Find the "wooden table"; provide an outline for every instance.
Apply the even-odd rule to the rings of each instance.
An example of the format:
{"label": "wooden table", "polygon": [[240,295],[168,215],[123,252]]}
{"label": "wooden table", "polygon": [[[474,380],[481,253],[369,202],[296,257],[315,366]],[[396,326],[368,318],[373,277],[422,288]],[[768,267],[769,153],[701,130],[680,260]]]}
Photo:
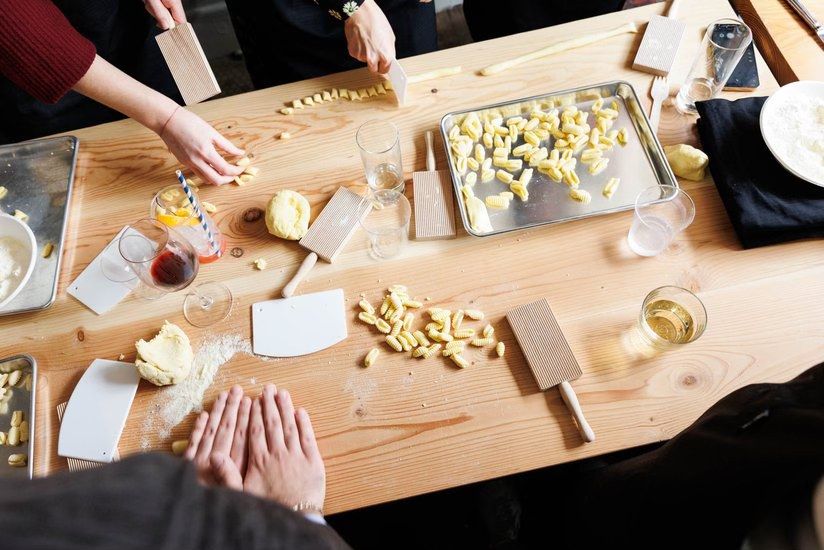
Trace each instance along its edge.
{"label": "wooden table", "polygon": [[[429,304],[455,309],[472,305],[484,310],[509,350],[503,360],[483,359],[467,370],[457,370],[443,357],[421,362],[386,352],[371,370],[359,367],[365,351],[380,341],[374,332],[351,320],[349,338],[329,350],[299,359],[266,361],[241,353],[221,368],[205,402],[234,382],[255,393],[268,381],[287,388],[312,415],[328,469],[328,512],[336,512],[672,438],[721,397],[748,383],[786,381],[822,359],[824,260],[820,242],[801,242],[747,251],[741,250],[712,182],[682,182],[698,204],[695,222],[661,257],[640,259],[624,245],[630,212],[481,239],[462,234],[452,241],[411,242],[401,259],[376,263],[367,256],[363,235],[357,235],[334,265],[320,264],[298,291],[305,293],[343,287],[353,318],[360,292],[376,303],[387,284],[406,283],[417,297],[431,297]],[[614,79],[627,79],[646,97],[651,78],[629,68],[641,35],[625,35],[597,45],[536,61],[493,77],[476,76],[482,66],[580,33],[602,31],[632,19],[640,23],[663,8],[659,4],[539,31],[420,56],[403,62],[410,74],[461,63],[463,74],[413,86],[408,107],[397,109],[390,95],[359,103],[340,102],[285,116],[276,113],[284,102],[330,87],[360,88],[374,79],[361,69],[210,102],[192,108],[253,154],[261,173],[253,185],[203,189],[202,195],[221,209],[215,216],[231,244],[245,253],[204,267],[199,280],[219,279],[229,285],[238,300],[232,317],[204,331],[188,325],[181,314],[182,293],[151,303],[131,298],[100,318],[66,294],[66,288],[120,227],[145,215],[153,193],[171,181],[177,164],[156,136],[129,120],[74,132],[82,142],[58,303],[42,313],[0,318],[0,355],[31,352],[40,364],[36,470],[41,475],[65,468],[56,451],[58,427],[54,406],[68,399],[79,376],[94,358],[134,357],[134,340],[152,336],[166,318],[183,326],[196,346],[222,331],[250,339],[250,303],[276,296],[306,254],[295,244],[269,236],[262,220],[245,222],[243,213],[263,206],[275,190],[289,187],[309,197],[315,215],[338,186],[362,183],[362,167],[353,137],[357,126],[372,117],[393,120],[401,129],[406,175],[425,166],[423,136],[447,111]],[[503,316],[513,306],[547,296],[585,373],[574,385],[598,440],[583,444],[557,392],[539,393]],[[697,290],[710,312],[706,335],[684,349],[646,360],[636,359],[622,347],[622,336],[634,323],[646,293],[666,283]],[[146,449],[167,449],[170,440],[186,437],[192,416],[163,438],[149,421],[162,395],[156,387],[142,383],[119,447],[124,456]],[[723,0],[696,0],[684,16],[689,26],[675,78],[684,76],[707,21],[732,14]],[[693,121],[666,109],[660,133],[665,144],[693,140]],[[778,86],[759,57],[763,95]],[[251,260],[266,257],[271,269],[254,271]],[[292,132],[291,141],[275,139],[283,131]]]}
{"label": "wooden table", "polygon": [[[757,44],[778,81],[782,85],[799,80],[824,80],[824,46],[811,29],[796,13],[785,0],[733,0],[733,4],[753,31]],[[802,0],[807,7],[820,21],[824,21],[824,0]]]}

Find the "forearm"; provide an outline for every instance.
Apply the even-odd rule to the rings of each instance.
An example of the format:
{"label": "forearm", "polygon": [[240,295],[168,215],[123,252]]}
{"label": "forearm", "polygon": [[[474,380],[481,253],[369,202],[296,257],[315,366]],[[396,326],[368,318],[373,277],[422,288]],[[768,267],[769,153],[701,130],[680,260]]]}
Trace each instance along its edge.
{"label": "forearm", "polygon": [[164,126],[174,112],[179,106],[175,101],[143,84],[115,67],[97,54],[88,70],[73,88],[77,92],[97,101],[135,120],[158,134],[162,132]]}

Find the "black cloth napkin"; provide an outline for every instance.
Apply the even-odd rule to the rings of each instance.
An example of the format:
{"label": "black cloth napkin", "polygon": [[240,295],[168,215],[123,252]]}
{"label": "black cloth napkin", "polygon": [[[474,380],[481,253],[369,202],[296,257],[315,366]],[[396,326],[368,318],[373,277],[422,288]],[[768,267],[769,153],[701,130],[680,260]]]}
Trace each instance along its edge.
{"label": "black cloth napkin", "polygon": [[697,125],[703,149],[709,157],[709,167],[732,224],[743,247],[751,248],[805,238],[824,236],[824,189],[798,178],[783,168],[768,149],[762,137],[759,124],[759,116],[766,97],[753,97],[732,101],[717,99],[695,103],[700,116]]}

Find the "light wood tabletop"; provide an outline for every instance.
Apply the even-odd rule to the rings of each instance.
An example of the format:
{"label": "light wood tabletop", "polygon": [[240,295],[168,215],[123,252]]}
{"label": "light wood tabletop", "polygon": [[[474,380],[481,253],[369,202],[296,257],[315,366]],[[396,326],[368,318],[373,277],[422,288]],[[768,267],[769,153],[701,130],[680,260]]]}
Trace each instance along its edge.
{"label": "light wood tabletop", "polygon": [[[338,345],[307,357],[269,361],[241,352],[223,365],[205,395],[205,405],[234,382],[255,393],[268,381],[290,390],[296,402],[310,411],[328,470],[327,512],[332,513],[668,439],[678,433],[721,397],[749,383],[786,381],[822,359],[824,256],[819,242],[800,242],[745,251],[740,248],[711,179],[700,182],[681,181],[698,206],[695,221],[660,257],[642,258],[629,252],[624,242],[633,214],[627,212],[486,238],[472,238],[461,229],[453,241],[411,242],[400,258],[378,263],[368,257],[363,234],[357,234],[334,264],[320,263],[298,290],[300,294],[342,287],[348,300],[349,337]],[[146,215],[154,192],[173,181],[176,162],[155,135],[129,120],[73,132],[80,138],[80,152],[58,300],[50,310],[0,319],[0,356],[30,352],[39,362],[35,471],[42,475],[65,469],[65,460],[56,455],[58,424],[55,407],[68,399],[76,381],[94,358],[134,360],[134,340],[151,337],[167,319],[185,328],[196,350],[223,334],[249,344],[251,303],[276,297],[306,254],[297,244],[269,236],[263,221],[247,214],[263,207],[277,189],[290,188],[307,196],[315,216],[338,187],[362,185],[363,173],[354,138],[356,128],[367,119],[388,119],[400,126],[405,175],[425,167],[424,135],[446,112],[617,79],[630,81],[647,104],[651,76],[629,69],[642,35],[626,35],[522,65],[494,76],[478,76],[479,68],[584,33],[603,31],[630,20],[641,23],[664,8],[660,4],[403,60],[409,74],[461,64],[462,74],[411,86],[407,107],[397,108],[391,95],[358,102],[338,101],[284,116],[276,111],[287,102],[330,87],[360,88],[376,80],[363,69],[212,101],[191,108],[251,153],[261,173],[252,185],[201,189],[202,197],[220,208],[215,217],[233,247],[245,252],[203,267],[198,281],[220,280],[229,286],[237,299],[233,315],[216,326],[201,330],[187,324],[181,312],[183,292],[151,303],[132,297],[100,317],[66,294],[66,288],[122,226]],[[484,311],[508,350],[503,360],[477,351],[470,368],[458,370],[444,357],[420,361],[384,350],[375,367],[361,368],[364,353],[382,340],[354,318],[361,292],[375,304],[390,283],[404,284],[428,305],[456,309],[471,305]],[[504,318],[509,308],[547,297],[584,372],[573,384],[598,440],[584,445],[557,391],[539,392]],[[669,283],[695,290],[708,307],[708,329],[698,342],[651,359],[639,359],[622,345],[625,334],[634,324],[646,293]],[[194,414],[165,434],[159,412],[169,393],[142,382],[120,443],[121,454],[168,449],[170,441],[186,437]],[[707,22],[733,13],[724,0],[694,0],[682,14],[688,27],[673,79],[685,76]],[[659,133],[664,144],[695,141],[694,121],[666,106]],[[756,94],[770,94],[778,85],[759,56],[762,87]],[[259,272],[250,264],[262,256],[271,267]],[[293,134],[290,140],[276,139],[284,130]],[[438,164],[446,165],[439,145]]]}
{"label": "light wood tabletop", "polygon": [[[753,31],[757,44],[778,81],[781,85],[800,80],[824,80],[824,43],[818,39],[812,30],[791,7],[786,0],[733,0],[733,4]],[[816,16],[818,20],[824,22],[824,0],[802,0],[803,4]]]}

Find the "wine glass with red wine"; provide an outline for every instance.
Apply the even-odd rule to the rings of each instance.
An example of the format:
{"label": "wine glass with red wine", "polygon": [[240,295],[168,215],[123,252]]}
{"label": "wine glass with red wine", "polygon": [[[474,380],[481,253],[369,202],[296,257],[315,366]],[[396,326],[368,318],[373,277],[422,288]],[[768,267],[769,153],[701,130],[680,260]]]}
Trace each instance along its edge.
{"label": "wine glass with red wine", "polygon": [[[150,298],[155,298],[190,287],[199,272],[199,262],[197,253],[192,245],[175,231],[157,220],[145,218],[131,225],[119,240],[119,252],[149,292],[143,294]],[[206,282],[191,288],[184,302],[184,315],[194,326],[207,326],[223,319],[229,314],[232,306],[232,294],[226,286],[216,282]]]}

